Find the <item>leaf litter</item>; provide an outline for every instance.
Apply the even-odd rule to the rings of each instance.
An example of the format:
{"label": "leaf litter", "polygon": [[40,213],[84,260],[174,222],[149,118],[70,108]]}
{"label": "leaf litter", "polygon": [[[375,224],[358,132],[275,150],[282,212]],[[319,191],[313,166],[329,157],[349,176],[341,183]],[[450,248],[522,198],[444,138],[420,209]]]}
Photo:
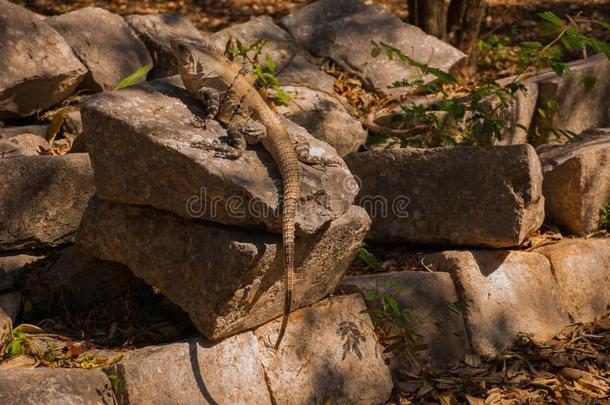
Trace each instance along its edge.
{"label": "leaf litter", "polygon": [[540,341],[528,335],[518,336],[513,347],[495,358],[481,359],[474,355],[467,356],[466,361],[442,372],[431,372],[423,369],[416,373],[399,370],[398,393],[392,404],[419,404],[424,403],[490,405],[535,404],[610,404],[610,315],[609,311],[593,323],[575,323],[566,327],[552,339]]}

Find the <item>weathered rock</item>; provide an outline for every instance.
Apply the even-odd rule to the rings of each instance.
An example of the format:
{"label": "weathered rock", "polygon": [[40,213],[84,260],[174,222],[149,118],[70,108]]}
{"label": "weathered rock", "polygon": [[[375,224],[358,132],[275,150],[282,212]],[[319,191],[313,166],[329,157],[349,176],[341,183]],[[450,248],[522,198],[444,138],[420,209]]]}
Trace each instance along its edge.
{"label": "weathered rock", "polygon": [[[605,55],[601,54],[569,64],[571,73],[563,76],[559,76],[553,72],[544,73],[527,80],[536,82],[539,89],[537,107],[546,111],[545,118],[537,113],[533,123],[544,136],[538,141],[543,143],[564,142],[569,139],[554,131],[549,132],[549,130],[561,130],[579,133],[586,129],[610,126],[610,76],[610,62]],[[587,78],[593,78],[595,82],[591,88],[586,88]],[[549,101],[558,105],[558,110],[549,109]]]}
{"label": "weathered rock", "polygon": [[110,381],[104,373],[100,370],[69,369],[53,368],[36,368],[34,369],[15,369],[0,373],[0,403],[7,404],[36,404],[59,405],[92,405],[96,404],[105,405],[112,404],[116,401]]}
{"label": "weathered rock", "polygon": [[[371,293],[381,296],[389,295],[394,298],[399,306],[400,311],[408,311],[418,316],[420,320],[413,320],[406,323],[407,328],[416,334],[417,345],[426,348],[409,353],[402,351],[398,357],[391,356],[391,366],[394,371],[407,369],[413,366],[411,356],[415,357],[419,362],[427,368],[440,369],[463,360],[469,344],[462,315],[451,310],[458,299],[451,277],[448,273],[441,273],[406,271],[389,273],[360,276],[351,276],[343,279],[339,289],[346,292],[356,290],[364,294]],[[367,307],[371,309],[378,308],[379,297],[367,301]]]}
{"label": "weathered rock", "polygon": [[[81,88],[97,91],[111,90],[124,78],[130,75],[141,67],[153,63],[144,45],[131,30],[123,18],[104,9],[95,7],[87,7],[49,18],[44,21],[57,30],[65,39],[88,69],[89,73],[82,83]],[[146,80],[144,76],[137,81]]]}
{"label": "weathered rock", "polygon": [[531,233],[539,228],[544,218],[544,199],[542,195],[542,175],[539,161],[533,148],[527,144],[514,146],[474,147],[386,150],[352,154],[346,157],[346,162],[362,185],[356,204],[366,208],[373,221],[371,232],[367,236],[371,241],[386,242],[449,245],[502,247],[519,245]]}
{"label": "weathered rock", "polygon": [[309,131],[313,136],[333,146],[339,155],[343,156],[356,151],[366,142],[367,134],[362,125],[355,117],[351,115],[347,106],[341,102],[338,96],[303,86],[282,86],[283,90],[291,97],[291,102],[286,106],[277,106],[278,112]]}
{"label": "weathered rock", "polygon": [[48,125],[28,125],[24,126],[20,126],[8,127],[0,128],[0,139],[7,139],[18,135],[25,134],[33,134],[42,138],[46,139],[47,134],[50,126]]}
{"label": "weathered rock", "polygon": [[[126,264],[137,276],[161,290],[162,294],[178,305],[189,314],[196,327],[208,338],[214,340],[255,327],[280,315],[283,308],[283,255],[280,236],[262,231],[248,231],[233,227],[224,227],[213,223],[188,221],[173,214],[147,207],[118,204],[93,199],[83,219],[78,239],[81,246],[91,254],[102,259]],[[319,234],[297,239],[295,256],[297,265],[293,307],[298,308],[315,302],[334,290],[354,256],[371,223],[362,209],[354,207],[345,214],[332,222]]]}
{"label": "weathered rock", "polygon": [[8,138],[0,139],[0,158],[3,158],[19,156],[36,156],[48,153],[50,149],[49,143],[43,138],[34,134],[24,133],[26,134],[21,134]]}
{"label": "weathered rock", "polygon": [[546,203],[546,212],[549,219],[573,233],[584,234],[598,230],[600,223],[600,209],[606,204],[610,203],[610,129],[591,130],[584,134],[581,141],[563,145],[543,145],[537,149],[542,164],[544,175],[543,192]]}
{"label": "weathered rock", "polygon": [[[260,40],[265,40],[268,42],[263,46],[260,58],[261,62],[265,60],[267,54],[276,66],[276,72],[280,72],[290,61],[298,50],[297,46],[290,34],[285,31],[275,24],[270,16],[259,16],[245,23],[235,25],[209,35],[208,38],[210,42],[214,43],[221,49],[225,49],[227,42],[232,38],[240,41],[244,46],[248,47]],[[250,56],[254,56],[251,52]]]}
{"label": "weathered rock", "polygon": [[5,333],[9,331],[10,325],[14,323],[19,313],[20,308],[21,304],[21,294],[18,292],[9,293],[0,295],[0,337],[2,337]]}
{"label": "weathered rock", "polygon": [[[498,115],[504,122],[506,126],[502,132],[502,140],[494,140],[494,144],[501,145],[511,145],[528,143],[528,132],[535,114],[538,96],[538,87],[536,83],[531,81],[523,81],[524,89],[517,91],[514,99],[508,99],[505,104],[496,99],[486,103],[489,107],[489,112],[497,108]],[[505,84],[510,81],[506,79],[500,82]]]}
{"label": "weathered rock", "polygon": [[[421,72],[405,63],[397,60],[390,60],[382,54],[375,58],[371,56],[372,45],[370,41],[385,42],[398,48],[415,60],[445,71],[449,70],[466,57],[461,51],[425,33],[417,27],[402,22],[398,16],[393,15],[377,4],[365,5],[361,0],[320,0],[294,12],[283,19],[282,23],[291,33],[299,45],[317,56],[330,57],[345,69],[358,75],[368,87],[383,95],[404,91],[404,89],[387,89],[393,82],[402,79],[412,80],[421,77]],[[430,74],[422,78],[428,82],[434,79]]]}
{"label": "weathered rock", "polygon": [[0,291],[12,289],[16,287],[16,286],[25,282],[25,275],[27,266],[43,258],[45,256],[28,254],[13,254],[15,253],[4,256],[0,256]]}
{"label": "weathered rock", "polygon": [[610,304],[610,238],[593,239],[568,239],[555,244],[537,249],[536,252],[545,255],[551,263],[551,268],[559,286],[559,290],[563,305],[574,320],[578,322],[590,322],[597,316],[602,315],[607,309]]}
{"label": "weathered rock", "polygon": [[568,315],[562,304],[558,286],[553,276],[548,260],[542,254],[513,251],[446,251],[425,256],[424,261],[428,266],[437,271],[449,272],[453,279],[460,299],[466,306],[466,325],[472,348],[481,355],[495,355],[511,345],[515,337],[520,333],[530,333],[541,339],[550,338],[570,322]]}
{"label": "weathered rock", "polygon": [[[161,80],[132,87],[116,93],[90,96],[81,108],[84,127],[96,176],[97,193],[100,198],[130,204],[143,204],[174,212],[186,218],[199,218],[230,225],[263,226],[275,232],[281,232],[280,198],[281,192],[281,178],[271,157],[260,145],[248,149],[240,159],[231,160],[213,156],[215,152],[194,147],[190,143],[217,140],[225,142],[226,131],[216,122],[211,122],[205,130],[195,128],[192,124],[193,117],[202,115],[201,106],[180,88],[173,85],[170,81]],[[296,222],[298,232],[313,233],[329,221],[338,217],[350,207],[356,193],[352,175],[336,153],[329,145],[308,136],[314,155],[319,154],[337,160],[339,165],[321,170],[317,167],[301,164],[301,196]],[[290,132],[303,134],[301,128],[284,120]]]}
{"label": "weathered rock", "polygon": [[83,252],[78,246],[70,246],[64,250],[50,268],[41,268],[31,273],[28,278],[28,288],[31,296],[47,296],[59,293],[61,290],[63,304],[72,312],[85,311],[98,302],[108,302],[128,292],[134,296],[148,287],[140,280],[136,278],[126,266],[117,263],[105,261],[92,257]]}
{"label": "weathered rock", "polygon": [[203,37],[189,19],[183,16],[177,15],[166,15],[158,14],[156,15],[131,15],[124,17],[127,23],[145,45],[149,53],[152,57],[154,66],[147,76],[150,78],[157,78],[171,76],[178,73],[175,58],[172,53],[169,43],[172,38],[179,38],[184,40],[188,40],[200,43],[204,40]]}
{"label": "weathered rock", "polygon": [[323,91],[327,93],[334,94],[334,86],[335,78],[321,70],[319,67],[310,61],[312,57],[306,52],[300,49],[294,56],[290,62],[281,73],[277,77],[281,84],[286,86],[301,86]]}
{"label": "weathered rock", "polygon": [[4,174],[0,186],[0,250],[7,250],[55,246],[72,240],[88,200],[94,191],[93,174],[87,154],[72,154],[64,156],[30,156],[0,159],[0,173]]}
{"label": "weathered rock", "polygon": [[27,116],[37,113],[58,103],[73,93],[87,72],[65,41],[58,33],[28,10],[5,0],[0,0],[0,59],[0,119],[15,116]]}
{"label": "weathered rock", "polygon": [[121,362],[105,370],[117,376],[122,385],[120,399],[122,404],[182,404],[272,404],[259,358],[258,340],[249,332],[231,337],[217,344],[212,344],[204,339],[193,339],[182,342],[159,346],[151,346],[128,353]]}
{"label": "weathered rock", "polygon": [[385,403],[389,398],[393,385],[390,371],[384,361],[380,346],[374,334],[369,315],[361,313],[367,308],[359,295],[349,295],[326,299],[311,306],[292,313],[282,342],[278,352],[272,348],[278,334],[281,321],[277,320],[264,325],[254,331],[259,340],[261,351],[261,359],[271,394],[277,404],[310,404],[325,401],[332,403],[355,403],[362,404]]}

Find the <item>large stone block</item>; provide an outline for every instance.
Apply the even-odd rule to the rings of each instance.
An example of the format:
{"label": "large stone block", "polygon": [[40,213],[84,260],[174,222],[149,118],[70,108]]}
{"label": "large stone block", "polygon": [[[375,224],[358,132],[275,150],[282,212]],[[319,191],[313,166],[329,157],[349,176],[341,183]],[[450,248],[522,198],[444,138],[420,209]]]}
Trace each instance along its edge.
{"label": "large stone block", "polygon": [[[204,222],[189,221],[170,213],[147,207],[116,204],[94,199],[85,214],[79,234],[79,244],[91,254],[102,259],[126,264],[136,275],[157,288],[168,298],[188,313],[198,329],[208,338],[214,340],[255,327],[281,315],[283,311],[284,283],[283,253],[280,236],[263,231],[251,231]],[[334,290],[357,251],[370,225],[370,219],[360,207],[354,207],[316,234],[296,239],[295,265],[294,309],[316,302]]]}
{"label": "large stone block", "polygon": [[600,223],[600,210],[606,204],[610,203],[610,129],[599,129],[585,132],[582,136],[582,140],[564,145],[543,145],[537,149],[541,161],[544,174],[543,192],[545,199],[547,217],[551,221],[571,232],[578,234],[586,234],[598,230]]}
{"label": "large stone block", "polygon": [[73,93],[87,72],[83,64],[79,61],[63,38],[52,28],[26,9],[6,0],[0,0],[0,71],[0,119],[15,116],[28,116],[39,112],[60,102]]}
{"label": "large stone block", "polygon": [[108,374],[116,375],[122,387],[119,397],[122,404],[141,404],[158,405],[173,404],[180,405],[203,404],[272,404],[265,381],[265,375],[261,366],[257,339],[249,332],[231,337],[217,344],[212,344],[204,339],[192,339],[181,342],[158,346],[151,346],[128,353],[121,362],[105,370]]}
{"label": "large stone block", "polygon": [[[89,90],[100,91],[112,90],[122,79],[130,75],[141,67],[153,63],[144,45],[131,30],[123,18],[104,9],[95,7],[87,7],[49,18],[44,20],[62,35],[88,69],[89,73],[84,80],[81,87]],[[145,80],[145,75],[137,80],[140,81]]]}
{"label": "large stone block", "polygon": [[496,355],[512,344],[516,336],[520,333],[534,334],[537,339],[548,339],[570,322],[568,314],[562,304],[559,288],[551,271],[549,262],[542,254],[514,251],[499,251],[449,251],[426,255],[423,260],[428,266],[437,271],[449,272],[453,279],[460,299],[466,306],[466,325],[472,348],[482,355]]}
{"label": "large stone block", "polygon": [[282,85],[295,86],[302,86],[323,91],[332,94],[334,91],[335,78],[325,72],[318,66],[311,61],[312,57],[307,51],[299,50],[288,64],[277,77]]}
{"label": "large stone block", "polygon": [[110,382],[106,375],[100,370],[68,369],[41,368],[33,369],[16,369],[0,372],[0,403],[8,405],[34,404],[57,405],[107,405],[116,403],[114,393]]}
{"label": "large stone block", "polygon": [[360,295],[349,295],[326,299],[311,306],[292,313],[282,342],[278,351],[273,349],[281,321],[277,320],[264,325],[253,332],[258,338],[261,349],[261,361],[265,370],[269,390],[276,404],[310,404],[326,402],[340,404],[377,404],[386,403],[390,396],[393,385],[391,375],[374,333],[370,318],[364,311],[366,307]]}
{"label": "large stone block", "polygon": [[[231,39],[238,40],[246,47],[250,46],[260,40],[265,40],[266,42],[262,49],[261,62],[265,60],[267,54],[276,66],[276,73],[281,71],[290,61],[296,53],[298,48],[294,40],[289,33],[285,31],[274,23],[273,19],[269,16],[264,15],[254,18],[247,22],[229,27],[215,33],[208,35],[208,40],[216,44],[221,49],[225,49],[227,42]],[[252,52],[249,56],[253,56]]]}
{"label": "large stone block", "polygon": [[188,18],[180,15],[171,15],[155,14],[153,15],[131,15],[124,17],[127,23],[145,45],[153,60],[154,68],[148,73],[148,78],[157,78],[170,76],[178,74],[176,60],[173,54],[169,43],[172,38],[177,38],[202,43],[203,37]]}
{"label": "large stone block", "polygon": [[359,120],[351,114],[352,109],[341,101],[339,97],[327,92],[299,85],[300,86],[283,86],[282,88],[291,98],[291,102],[286,106],[277,106],[278,112],[297,124],[303,127],[318,139],[326,142],[334,148],[341,157],[358,150],[366,141],[368,134]]}
{"label": "large stone block", "polygon": [[496,247],[516,246],[523,242],[528,235],[539,228],[544,218],[544,200],[542,196],[542,174],[539,160],[533,148],[528,145],[509,146],[387,150],[352,154],[346,157],[346,162],[361,184],[361,189],[356,201],[358,205],[366,208],[373,221],[371,232],[367,237],[374,242],[383,242]]}
{"label": "large stone block", "polygon": [[[393,82],[402,79],[413,80],[421,78],[421,71],[397,59],[389,60],[383,53],[375,58],[371,56],[372,41],[382,41],[400,49],[415,60],[445,71],[449,70],[466,57],[457,49],[424,32],[417,27],[405,23],[397,16],[390,13],[378,4],[365,5],[361,0],[320,0],[294,12],[283,19],[282,23],[291,33],[299,45],[317,56],[330,57],[345,69],[358,75],[370,89],[382,94],[397,93],[405,89],[387,89]],[[427,82],[436,79],[431,75],[426,75],[422,78]]]}
{"label": "large stone block", "polygon": [[590,322],[597,316],[602,315],[608,308],[610,304],[610,238],[596,238],[592,239],[567,239],[558,243],[540,248],[535,251],[546,256],[550,262],[553,273],[558,284],[563,305],[574,320],[581,322]]}
{"label": "large stone block", "polygon": [[[190,219],[204,219],[225,224],[245,226],[263,226],[275,232],[281,232],[281,177],[272,158],[260,145],[250,148],[238,159],[232,160],[214,156],[215,152],[192,146],[194,142],[226,142],[226,131],[215,121],[210,122],[207,129],[197,129],[192,124],[194,117],[203,115],[202,106],[171,80],[159,80],[115,92],[88,97],[81,108],[84,126],[93,165],[98,196],[103,199],[130,204],[150,205],[156,208],[171,211]],[[314,233],[330,220],[337,218],[349,208],[357,191],[351,173],[332,147],[310,136],[300,127],[284,119],[290,133],[300,134],[308,139],[313,153],[336,160],[339,165],[322,170],[315,166],[300,164],[301,178],[301,196],[296,218],[297,232]]]}
{"label": "large stone block", "polygon": [[[407,347],[395,357],[390,357],[393,370],[416,368],[421,365],[429,369],[441,369],[463,360],[469,346],[463,316],[456,310],[458,298],[451,276],[447,273],[406,271],[398,272],[346,277],[342,280],[339,289],[346,292],[355,290],[374,298],[366,302],[369,309],[379,309],[380,299],[389,296],[396,300],[400,311],[415,314],[420,320],[399,317],[409,331],[415,333],[415,343],[420,349],[409,354]],[[413,364],[412,357],[416,357],[418,364]],[[394,332],[401,333],[402,331],[391,330],[390,333]]]}
{"label": "large stone block", "polygon": [[0,337],[1,337],[10,330],[10,325],[14,325],[16,319],[19,314],[21,306],[21,294],[18,292],[13,292],[9,293],[0,295]]}
{"label": "large stone block", "polygon": [[63,156],[29,156],[0,159],[0,172],[2,176],[0,183],[0,250],[7,250],[55,246],[72,240],[90,196],[94,193],[93,175],[88,154],[71,154]]}
{"label": "large stone block", "polygon": [[69,246],[61,252],[51,266],[39,268],[28,274],[27,290],[29,296],[35,300],[39,298],[46,299],[61,295],[62,303],[69,312],[74,313],[88,310],[95,304],[101,302],[109,302],[128,292],[132,296],[142,295],[150,290],[141,280],[135,277],[127,267],[118,263],[104,261],[88,255],[77,246]]}
{"label": "large stone block", "polygon": [[25,278],[28,265],[30,265],[43,258],[45,256],[39,255],[22,253],[18,254],[12,253],[7,253],[9,254],[0,255],[0,291],[13,289],[23,285],[25,282]]}
{"label": "large stone block", "polygon": [[[547,111],[544,117],[539,114],[535,115],[534,124],[545,136],[541,141],[546,142],[564,142],[568,140],[565,136],[558,136],[557,132],[548,130],[559,130],[570,131],[577,134],[587,129],[605,127],[610,126],[610,75],[610,60],[604,55],[600,54],[581,60],[569,64],[571,73],[560,76],[552,72],[543,73],[527,80],[536,82],[539,89],[537,108]],[[589,88],[586,84],[590,79],[594,80],[593,86]],[[556,104],[557,109],[549,108],[550,103]]]}

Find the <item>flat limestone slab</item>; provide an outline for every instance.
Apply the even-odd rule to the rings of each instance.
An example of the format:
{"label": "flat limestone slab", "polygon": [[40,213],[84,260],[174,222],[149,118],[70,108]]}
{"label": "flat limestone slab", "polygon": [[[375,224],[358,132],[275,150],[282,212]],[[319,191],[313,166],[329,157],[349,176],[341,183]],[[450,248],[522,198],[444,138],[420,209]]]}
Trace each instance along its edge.
{"label": "flat limestone slab", "polygon": [[0,159],[0,172],[2,176],[0,183],[0,251],[5,250],[36,248],[44,246],[55,246],[73,240],[74,234],[79,225],[83,212],[90,197],[94,193],[93,174],[88,155],[84,153],[61,156],[28,156]]}
{"label": "flat limestone slab", "polygon": [[0,119],[15,116],[28,116],[39,112],[60,102],[72,94],[88,71],[77,58],[62,36],[30,11],[7,0],[0,0],[0,69]]}
{"label": "flat limestone slab", "polygon": [[585,131],[581,136],[582,140],[562,145],[543,145],[537,149],[542,165],[544,175],[543,192],[546,204],[546,212],[549,220],[575,234],[582,235],[599,230],[600,223],[600,211],[604,205],[610,203],[610,128]]}
{"label": "flat limestone slab", "polygon": [[[348,291],[356,290],[366,295],[371,293],[386,296],[390,296],[396,300],[400,311],[408,311],[420,317],[420,321],[406,321],[408,329],[418,335],[417,343],[425,346],[425,349],[410,353],[426,368],[440,369],[462,361],[469,347],[463,316],[451,310],[451,306],[456,307],[458,297],[449,273],[403,271],[398,272],[345,277],[340,284],[339,290]],[[390,357],[393,370],[407,369],[414,366],[405,352],[398,355]],[[379,308],[379,298],[367,301],[367,308]]]}
{"label": "flat limestone slab", "polygon": [[552,337],[570,322],[567,312],[563,306],[559,287],[554,277],[548,260],[542,254],[516,251],[488,250],[471,251],[447,251],[424,256],[424,262],[435,271],[449,272],[456,286],[460,300],[466,305],[466,325],[472,349],[482,355],[491,356],[498,354],[513,343],[515,337],[520,333],[534,334],[537,339],[546,339]]}
{"label": "flat limestone slab", "polygon": [[268,323],[253,331],[258,338],[261,352],[261,361],[265,370],[269,390],[275,403],[280,404],[310,404],[327,402],[339,404],[380,404],[388,401],[393,385],[391,375],[372,328],[370,317],[366,313],[362,313],[366,308],[361,296],[355,294],[329,298],[308,307],[292,313],[285,334],[278,352],[272,348],[279,330],[280,320]]}
{"label": "flat limestone slab", "polygon": [[558,284],[563,305],[574,320],[578,322],[590,322],[597,316],[602,315],[610,304],[610,238],[578,239],[567,239],[555,244],[536,249],[535,251],[547,257],[551,264],[551,268]]}
{"label": "flat limestone slab", "polygon": [[117,376],[122,385],[120,400],[122,404],[141,404],[158,405],[173,404],[180,405],[203,404],[271,404],[259,355],[258,341],[250,331],[249,332],[231,337],[216,344],[212,344],[204,339],[192,339],[181,342],[158,346],[151,346],[127,353],[121,362],[104,370],[109,374]]}
{"label": "flat limestone slab", "polygon": [[[261,146],[249,148],[240,159],[232,160],[214,156],[214,151],[197,149],[190,143],[216,140],[226,144],[226,131],[214,120],[205,130],[196,128],[191,124],[194,118],[203,114],[200,104],[186,94],[180,83],[173,80],[162,80],[131,87],[121,91],[88,97],[81,108],[83,123],[94,170],[98,197],[109,200],[129,204],[148,205],[175,213],[189,219],[205,219],[224,224],[253,227],[260,226],[281,233],[280,197],[281,193],[281,178],[271,157]],[[339,165],[325,169],[301,163],[301,197],[296,219],[297,231],[310,234],[320,229],[325,223],[338,217],[350,207],[357,191],[352,175],[332,147],[310,136],[301,128],[285,119],[286,125],[293,134],[300,133],[310,141],[312,154],[335,159]]]}
{"label": "flat limestone slab", "polygon": [[[81,61],[85,64],[89,71],[81,87],[89,90],[100,91],[112,90],[124,78],[130,75],[140,68],[153,62],[152,61],[144,45],[129,27],[123,18],[104,9],[95,7],[86,7],[60,15],[46,18],[45,21],[55,29],[65,38]],[[138,81],[144,81],[146,76],[142,76]]]}
{"label": "flat limestone slab", "polygon": [[101,370],[69,369],[36,368],[34,369],[16,369],[0,372],[0,403],[8,405],[27,404],[66,405],[105,405],[117,403],[114,394],[110,381]]}
{"label": "flat limestone slab", "polygon": [[[359,76],[369,88],[384,95],[404,92],[406,89],[387,89],[394,82],[402,79],[413,80],[421,78],[421,72],[396,58],[389,60],[383,52],[375,58],[370,55],[373,48],[371,41],[382,41],[400,49],[416,61],[447,71],[466,57],[457,49],[424,32],[417,27],[405,23],[378,4],[365,5],[361,0],[320,0],[299,9],[281,20],[282,25],[288,29],[299,45],[317,56],[331,58],[346,70]],[[422,80],[429,82],[435,78],[427,74]]]}
{"label": "flat limestone slab", "polygon": [[[208,339],[215,340],[258,326],[283,314],[284,284],[283,255],[280,236],[263,231],[253,231],[201,221],[189,221],[173,214],[148,207],[119,204],[93,199],[84,216],[77,240],[87,253],[99,258],[127,265],[137,277],[160,289],[161,293],[188,313],[196,326]],[[316,302],[334,290],[357,251],[370,225],[370,220],[362,208],[354,207],[317,234],[297,239],[295,253],[295,284],[293,308],[299,308]]]}
{"label": "flat limestone slab", "polygon": [[527,236],[538,229],[544,220],[544,199],[542,195],[542,171],[535,150],[529,144],[508,146],[386,150],[357,153],[346,156],[346,162],[362,186],[355,203],[366,209],[373,221],[371,232],[366,236],[370,241],[380,242],[430,244],[457,246],[478,246],[505,247],[520,245]]}

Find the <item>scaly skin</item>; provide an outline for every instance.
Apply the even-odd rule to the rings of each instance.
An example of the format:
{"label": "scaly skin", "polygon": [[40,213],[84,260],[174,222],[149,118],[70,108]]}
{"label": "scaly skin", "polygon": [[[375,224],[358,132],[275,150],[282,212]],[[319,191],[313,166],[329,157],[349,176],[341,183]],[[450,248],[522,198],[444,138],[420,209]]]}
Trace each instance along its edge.
{"label": "scaly skin", "polygon": [[[229,126],[228,130],[231,146],[223,145],[206,145],[211,149],[218,150],[233,158],[239,157],[245,148],[244,138],[248,144],[260,142],[271,155],[279,169],[283,183],[282,226],[283,248],[285,259],[285,282],[284,313],[280,330],[275,346],[278,349],[286,328],[292,305],[292,297],[294,278],[294,265],[295,219],[297,204],[300,195],[299,158],[287,131],[276,114],[261,96],[249,76],[245,75],[241,72],[240,66],[226,59],[221,51],[210,45],[197,45],[183,41],[173,40],[171,44],[173,53],[177,60],[180,75],[189,94],[202,102],[206,107],[206,115],[200,124],[204,126],[206,121],[216,117]],[[255,126],[257,122],[265,127],[261,130]]]}

